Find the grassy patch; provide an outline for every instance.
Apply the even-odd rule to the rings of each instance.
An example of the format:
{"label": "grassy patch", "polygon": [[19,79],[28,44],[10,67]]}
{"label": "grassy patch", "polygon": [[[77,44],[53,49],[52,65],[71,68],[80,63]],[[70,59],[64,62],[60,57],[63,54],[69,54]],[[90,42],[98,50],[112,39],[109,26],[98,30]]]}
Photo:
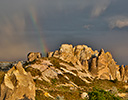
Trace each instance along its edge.
{"label": "grassy patch", "polygon": [[58,73],[59,82],[60,84],[69,83],[69,82],[63,75],[59,74]]}
{"label": "grassy patch", "polygon": [[50,61],[56,68],[60,69],[61,65],[59,64],[61,61],[61,60],[57,58],[52,57],[48,59],[50,60]]}
{"label": "grassy patch", "polygon": [[37,75],[41,76],[41,74],[40,70],[36,69],[37,68],[28,67],[24,70],[26,70],[26,72],[30,72],[32,76],[39,76]]}
{"label": "grassy patch", "polygon": [[51,83],[55,85],[56,84],[58,80],[55,78],[53,79],[51,79]]}
{"label": "grassy patch", "polygon": [[61,86],[56,88],[62,92],[70,92],[70,88],[69,90],[70,87],[66,86]]}
{"label": "grassy patch", "polygon": [[115,81],[107,80],[94,79],[90,85],[90,87],[96,87],[100,89],[105,89],[106,90],[110,89],[114,86],[115,87],[120,91],[118,92],[127,92],[127,88],[126,90],[123,86],[127,84],[126,83],[119,81],[117,81],[113,80]]}
{"label": "grassy patch", "polygon": [[69,77],[69,79],[77,85],[79,86],[83,86],[87,85],[86,82],[81,79],[77,76],[75,76],[69,73],[65,73],[65,75]]}
{"label": "grassy patch", "polygon": [[64,91],[49,91],[49,93],[55,97],[59,94],[60,96],[64,96],[64,100],[81,100],[80,93],[79,91],[70,91],[72,92]]}
{"label": "grassy patch", "polygon": [[51,88],[51,84],[47,82],[44,80],[42,80],[34,79],[35,84],[36,82],[36,87],[40,87],[40,88],[44,86],[49,88],[50,86]]}
{"label": "grassy patch", "polygon": [[36,95],[35,100],[54,100],[50,98],[49,97],[45,97],[43,92],[39,90],[36,90]]}

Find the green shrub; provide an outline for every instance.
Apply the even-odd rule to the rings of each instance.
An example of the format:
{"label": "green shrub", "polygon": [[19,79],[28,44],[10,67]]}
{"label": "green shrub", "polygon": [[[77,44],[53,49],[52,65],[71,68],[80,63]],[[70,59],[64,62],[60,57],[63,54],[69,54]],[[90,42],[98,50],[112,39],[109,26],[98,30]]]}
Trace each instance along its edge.
{"label": "green shrub", "polygon": [[56,84],[57,80],[56,78],[52,79],[51,78],[51,83],[54,84]]}
{"label": "green shrub", "polygon": [[113,95],[109,92],[106,91],[102,89],[99,90],[99,89],[94,88],[93,91],[88,93],[89,97],[89,100],[122,100],[122,99]]}

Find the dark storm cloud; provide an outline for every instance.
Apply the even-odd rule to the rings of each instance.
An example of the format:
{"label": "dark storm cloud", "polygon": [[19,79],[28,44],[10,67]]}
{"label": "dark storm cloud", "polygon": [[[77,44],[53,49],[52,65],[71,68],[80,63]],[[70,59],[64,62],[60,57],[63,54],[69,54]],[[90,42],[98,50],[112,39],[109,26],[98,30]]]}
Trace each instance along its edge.
{"label": "dark storm cloud", "polygon": [[[120,1],[122,0],[64,0],[22,0],[6,0],[0,2],[0,56],[0,60],[13,60],[24,59],[28,52],[33,51],[41,51],[39,40],[39,33],[41,33],[40,38],[44,39],[49,49],[49,50],[53,50],[58,49],[59,45],[63,43],[70,43],[75,45],[80,44],[86,44],[99,50],[101,48],[114,52],[113,55],[117,59],[119,63],[127,63],[126,59],[128,56],[125,51],[127,51],[128,47],[126,46],[128,42],[127,38],[128,16],[126,9],[128,8],[127,5],[128,1],[126,0]],[[38,31],[33,23],[31,18],[33,14],[33,17],[37,19],[36,27],[38,27]]]}

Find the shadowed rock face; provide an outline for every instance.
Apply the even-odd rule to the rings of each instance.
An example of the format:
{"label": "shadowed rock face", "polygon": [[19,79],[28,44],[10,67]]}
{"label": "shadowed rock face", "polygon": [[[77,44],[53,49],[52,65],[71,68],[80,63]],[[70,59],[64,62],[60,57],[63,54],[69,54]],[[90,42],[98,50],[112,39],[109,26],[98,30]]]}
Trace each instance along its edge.
{"label": "shadowed rock face", "polygon": [[[21,62],[17,62],[19,63],[15,66],[14,66],[5,74],[3,82],[1,85],[1,87],[0,100],[35,100],[35,84],[31,75],[31,74],[26,72],[23,68]],[[28,98],[29,99],[24,99],[24,98]]]}
{"label": "shadowed rock face", "polygon": [[112,57],[111,53],[110,52],[106,52],[106,54],[102,48],[99,53],[97,50],[94,51],[89,47],[85,45],[78,45],[74,47],[72,45],[66,44],[62,44],[59,50],[57,50],[54,52],[50,52],[48,53],[48,57],[55,57],[63,60],[67,62],[71,62],[75,66],[79,65],[80,66],[84,66],[86,70],[92,74],[92,76],[96,77],[100,79],[104,79],[113,80],[117,78],[119,80],[127,81],[128,78],[127,71],[128,68],[127,67],[125,68],[123,67],[119,68],[119,67],[116,63]]}

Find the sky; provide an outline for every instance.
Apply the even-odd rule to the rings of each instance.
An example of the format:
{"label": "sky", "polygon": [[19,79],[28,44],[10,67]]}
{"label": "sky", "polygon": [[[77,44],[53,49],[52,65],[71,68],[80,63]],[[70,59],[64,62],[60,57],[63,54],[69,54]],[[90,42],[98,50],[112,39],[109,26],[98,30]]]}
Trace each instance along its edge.
{"label": "sky", "polygon": [[44,55],[49,51],[54,51],[59,49],[60,45],[64,43],[72,44],[75,46],[79,44],[87,45],[94,50],[98,50],[99,52],[102,47],[106,52],[110,51],[117,64],[122,64],[127,65],[128,52],[128,15],[127,11],[128,7],[128,0],[1,0],[0,3],[0,61],[7,61],[26,60],[28,52],[40,52]]}

